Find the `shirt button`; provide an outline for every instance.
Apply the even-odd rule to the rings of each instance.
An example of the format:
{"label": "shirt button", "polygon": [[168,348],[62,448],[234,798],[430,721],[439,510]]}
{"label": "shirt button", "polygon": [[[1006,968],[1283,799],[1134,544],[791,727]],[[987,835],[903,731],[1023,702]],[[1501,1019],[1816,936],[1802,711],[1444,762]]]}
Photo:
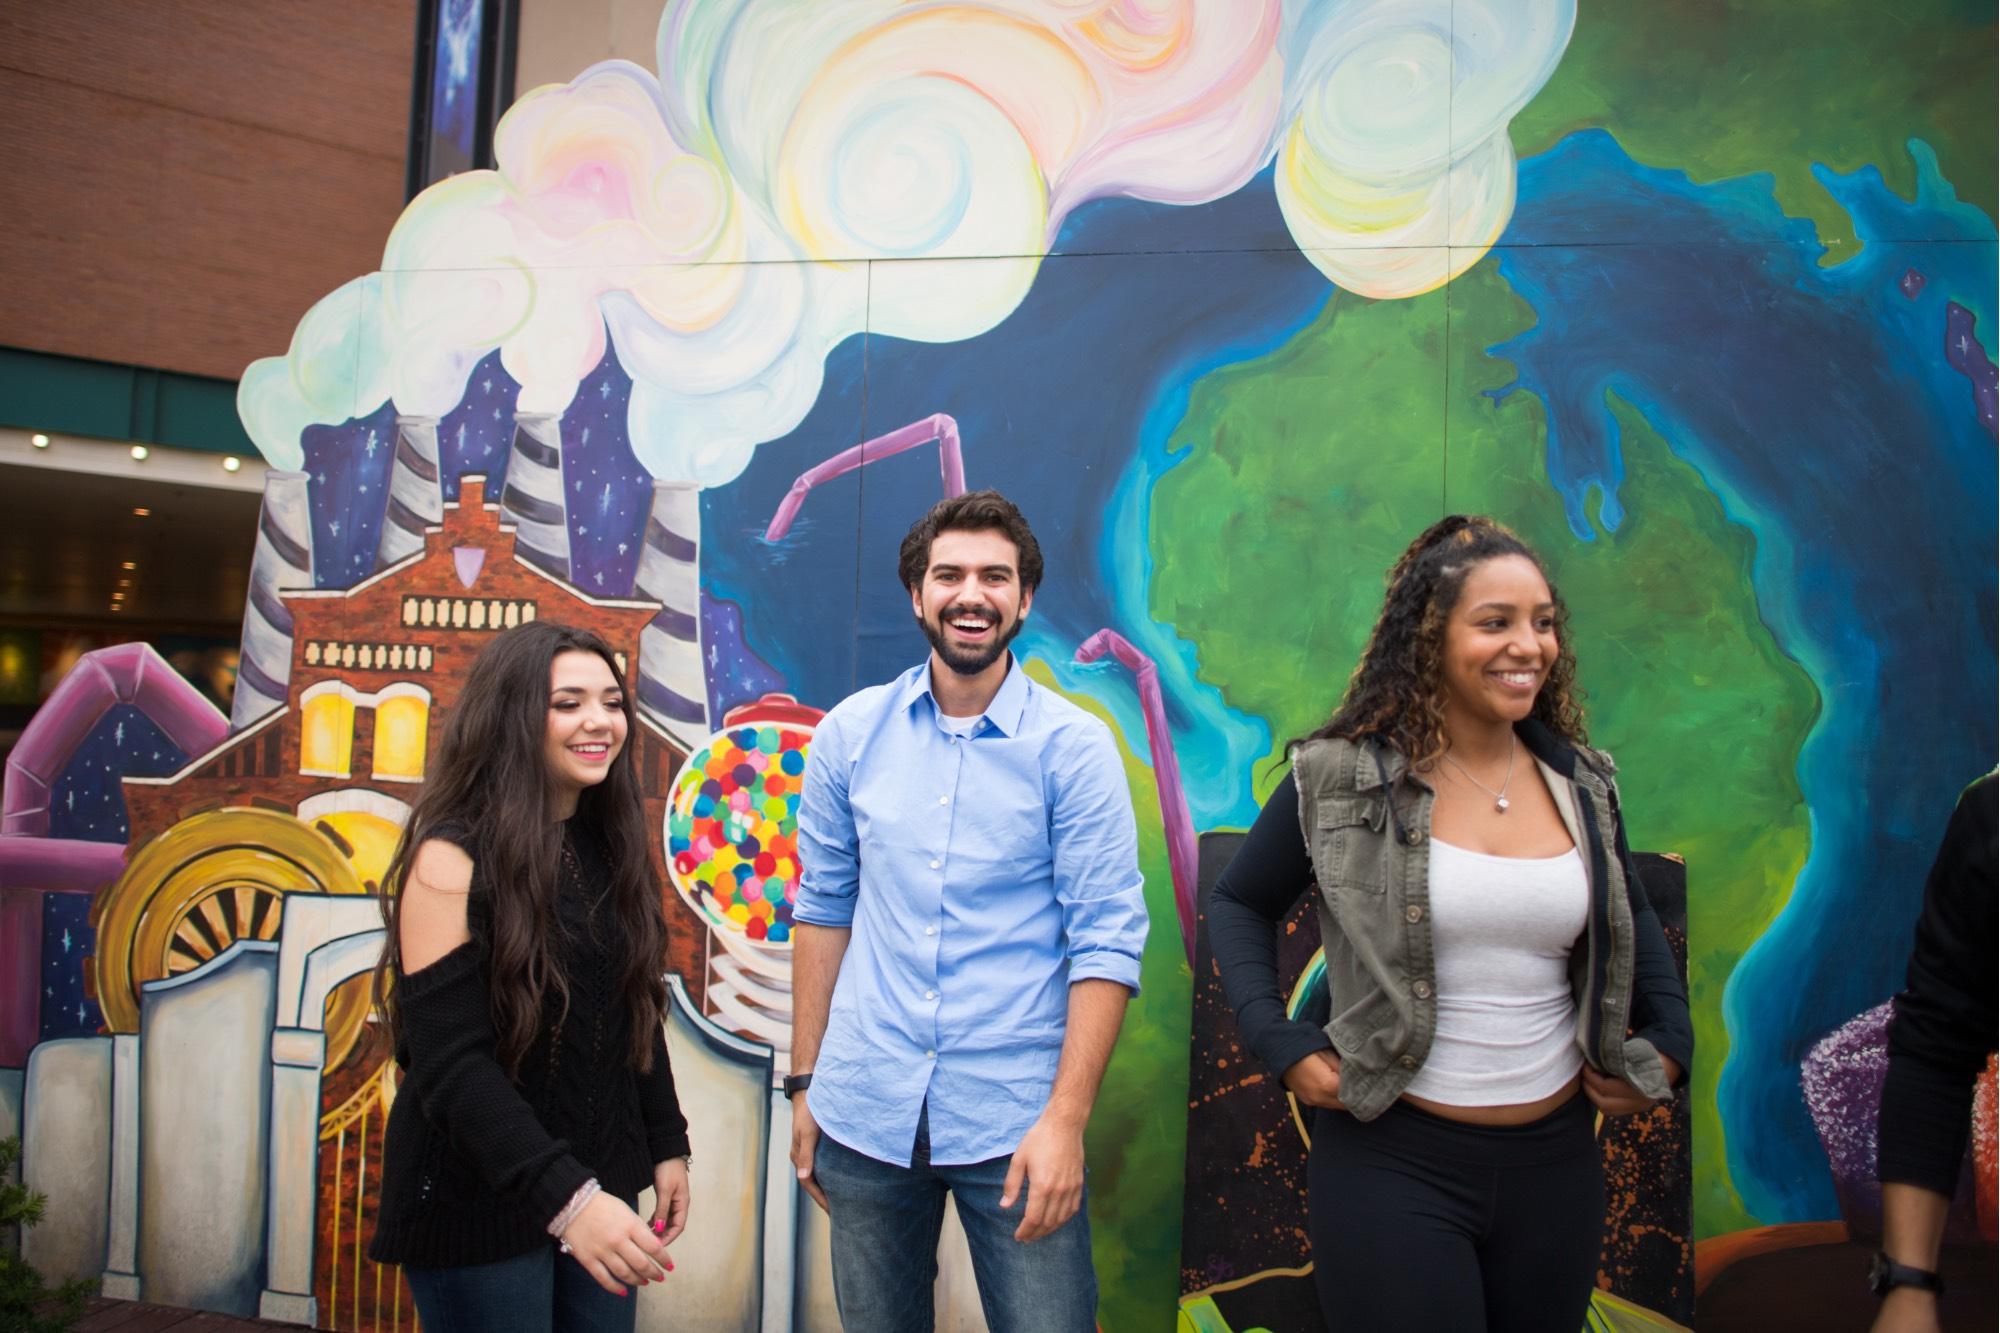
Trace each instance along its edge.
{"label": "shirt button", "polygon": [[1414,924],[1420,922],[1423,916],[1423,907],[1416,905],[1411,905],[1406,908],[1405,915],[1407,922]]}
{"label": "shirt button", "polygon": [[937,997],[937,993],[933,990],[927,990],[925,993],[925,1000],[935,1000]]}
{"label": "shirt button", "polygon": [[936,1053],[934,1049],[925,1051],[925,1057],[928,1059],[936,1059]]}
{"label": "shirt button", "polygon": [[928,936],[935,936],[937,929],[935,926],[927,926],[924,933]]}
{"label": "shirt button", "polygon": [[948,805],[949,801],[949,796],[940,796],[939,801],[939,805]]}
{"label": "shirt button", "polygon": [[1412,828],[1405,831],[1404,838],[1406,844],[1413,847],[1419,845],[1423,840],[1424,835],[1421,829]]}
{"label": "shirt button", "polygon": [[1432,992],[1431,984],[1427,981],[1420,979],[1412,984],[1411,991],[1419,999],[1428,999]]}
{"label": "shirt button", "polygon": [[939,869],[941,866],[941,861],[937,859],[932,859],[929,864],[931,869]]}

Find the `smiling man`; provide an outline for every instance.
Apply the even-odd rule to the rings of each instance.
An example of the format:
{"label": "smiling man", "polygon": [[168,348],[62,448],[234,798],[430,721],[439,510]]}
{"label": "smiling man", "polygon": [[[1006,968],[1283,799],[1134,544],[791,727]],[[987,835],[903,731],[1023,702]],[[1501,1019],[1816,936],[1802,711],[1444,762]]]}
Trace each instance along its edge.
{"label": "smiling man", "polygon": [[793,950],[792,1157],[802,1183],[830,1214],[836,1299],[846,1329],[906,1333],[931,1329],[936,1252],[947,1193],[957,1201],[988,1323],[995,1333],[1086,1333],[1095,1327],[1096,1287],[1085,1206],[1083,1133],[1130,994],[1136,992],[1147,923],[1128,791],[1114,742],[1103,724],[1027,677],[1010,652],[1043,575],[1040,547],[1015,505],[987,490],[942,501],[909,530],[898,567],[931,654],[892,682],[851,695],[817,725],[800,806],[801,879]]}

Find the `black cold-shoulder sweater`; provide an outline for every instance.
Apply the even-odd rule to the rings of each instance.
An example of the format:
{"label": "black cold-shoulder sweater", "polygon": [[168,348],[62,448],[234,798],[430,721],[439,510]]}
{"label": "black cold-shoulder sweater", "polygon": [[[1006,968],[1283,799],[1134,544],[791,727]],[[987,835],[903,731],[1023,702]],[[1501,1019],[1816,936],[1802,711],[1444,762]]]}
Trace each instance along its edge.
{"label": "black cold-shoulder sweater", "polygon": [[395,979],[402,1031],[395,1056],[405,1072],[387,1126],[376,1229],[368,1254],[377,1262],[439,1267],[493,1263],[553,1242],[546,1226],[590,1177],[630,1205],[652,1181],[654,1164],[689,1152],[662,1031],[655,1033],[652,1069],[641,1075],[628,1064],[630,1020],[618,992],[607,862],[597,837],[575,819],[564,832],[582,875],[565,868],[558,893],[559,951],[571,995],[566,1018],[552,996],[542,1031],[522,1061],[518,1079],[510,1078],[499,1061],[489,998],[490,906],[476,839],[454,827],[434,834],[462,846],[475,861],[467,913],[472,939],[431,965]]}

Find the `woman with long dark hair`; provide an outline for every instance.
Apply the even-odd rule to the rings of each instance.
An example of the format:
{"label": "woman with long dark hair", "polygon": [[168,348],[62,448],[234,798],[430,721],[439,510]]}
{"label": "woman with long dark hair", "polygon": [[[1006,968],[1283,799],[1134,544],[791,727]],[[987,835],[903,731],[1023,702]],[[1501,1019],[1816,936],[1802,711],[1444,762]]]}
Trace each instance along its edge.
{"label": "woman with long dark hair", "polygon": [[[662,1279],[671,1266],[666,1249],[686,1225],[688,1141],[664,1042],[665,929],[628,742],[634,717],[613,653],[594,633],[538,621],[499,634],[474,661],[385,883],[386,944],[376,986],[405,1076],[388,1122],[373,1260],[401,1264],[429,1333],[632,1329],[631,1285]],[[634,1211],[646,1186],[657,1195],[650,1223]]]}
{"label": "woman with long dark hair", "polygon": [[[1329,1327],[1442,1332],[1580,1329],[1600,1256],[1603,1183],[1592,1114],[1624,1115],[1670,1097],[1692,1058],[1686,993],[1628,853],[1610,757],[1587,747],[1564,608],[1536,555],[1487,517],[1450,516],[1421,534],[1394,566],[1375,631],[1331,721],[1294,749],[1291,767],[1213,892],[1207,916],[1214,954],[1244,1039],[1294,1097],[1311,1132],[1307,1208],[1317,1287]],[[1304,892],[1316,897],[1331,1007],[1324,1024],[1293,1016],[1279,990],[1275,934]]]}

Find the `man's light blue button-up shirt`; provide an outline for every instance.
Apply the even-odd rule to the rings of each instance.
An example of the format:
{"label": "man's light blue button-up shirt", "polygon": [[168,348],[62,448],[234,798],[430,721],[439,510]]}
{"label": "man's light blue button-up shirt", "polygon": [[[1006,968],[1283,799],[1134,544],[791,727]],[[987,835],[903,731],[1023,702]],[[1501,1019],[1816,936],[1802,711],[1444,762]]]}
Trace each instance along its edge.
{"label": "man's light blue button-up shirt", "polygon": [[928,1099],[931,1159],[940,1165],[979,1162],[1010,1154],[1047,1105],[1065,1033],[1069,985],[1095,977],[1137,989],[1147,924],[1129,793],[1116,748],[1106,725],[1032,680],[1014,662],[989,708],[962,740],[942,726],[926,661],[885,685],[863,690],[837,705],[815,728],[798,816],[802,870],[795,921],[852,930],[807,1099],[816,1121],[836,1141],[886,1163],[909,1164],[920,1112]]}

